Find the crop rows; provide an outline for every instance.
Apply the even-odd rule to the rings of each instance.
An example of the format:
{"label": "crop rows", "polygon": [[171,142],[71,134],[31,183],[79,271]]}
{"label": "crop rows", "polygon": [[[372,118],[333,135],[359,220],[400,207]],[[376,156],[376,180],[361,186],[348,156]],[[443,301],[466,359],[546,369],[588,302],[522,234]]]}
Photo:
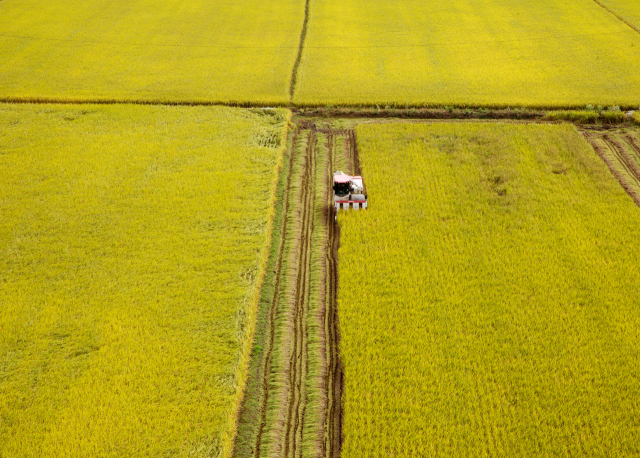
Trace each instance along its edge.
{"label": "crop rows", "polygon": [[341,411],[342,371],[338,353],[339,332],[336,307],[337,277],[336,255],[338,239],[334,222],[332,194],[330,176],[333,168],[340,167],[349,172],[354,165],[354,133],[346,130],[321,129],[312,124],[301,123],[293,132],[281,177],[279,196],[281,204],[276,220],[276,234],[271,251],[270,272],[265,284],[259,317],[259,329],[265,330],[257,334],[253,353],[250,379],[239,419],[239,433],[234,454],[239,457],[339,457],[341,438]]}
{"label": "crop rows", "polygon": [[286,143],[287,110],[240,110],[221,107],[64,106],[0,105],[0,371],[0,455],[9,457],[204,456],[230,455],[237,415],[244,384],[262,276],[266,267],[278,165]]}
{"label": "crop rows", "polygon": [[363,0],[325,0],[281,1],[273,5],[255,0],[231,2],[192,2],[137,0],[100,1],[78,4],[70,0],[0,1],[0,57],[0,101],[104,102],[262,105],[343,105],[543,107],[578,107],[590,104],[638,106],[636,87],[640,86],[640,14],[635,0],[542,0],[526,3],[516,0],[478,0],[379,2],[372,4]]}
{"label": "crop rows", "polygon": [[[368,211],[340,213],[341,239],[339,254],[341,346],[345,374],[343,457],[496,456],[636,456],[640,451],[637,443],[640,385],[637,377],[639,277],[640,256],[633,241],[640,238],[640,212],[574,126],[483,124],[421,124],[358,125],[360,159],[369,190],[370,203]],[[636,134],[607,132],[595,140],[616,161],[635,161]],[[626,162],[625,172],[633,175],[637,162]]]}
{"label": "crop rows", "polygon": [[640,205],[640,137],[636,129],[626,129],[604,130],[592,129],[583,131],[584,136],[590,142],[594,149],[607,165],[622,186],[638,205]]}

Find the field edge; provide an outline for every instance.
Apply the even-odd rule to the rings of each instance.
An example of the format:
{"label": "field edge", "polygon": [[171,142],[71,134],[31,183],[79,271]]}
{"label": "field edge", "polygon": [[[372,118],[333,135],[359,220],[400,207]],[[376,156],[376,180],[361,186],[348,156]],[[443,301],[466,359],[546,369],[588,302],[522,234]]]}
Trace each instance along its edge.
{"label": "field edge", "polygon": [[278,153],[277,162],[273,172],[273,184],[270,191],[269,206],[266,223],[266,236],[260,254],[260,262],[257,273],[256,281],[248,293],[249,301],[247,312],[248,319],[239,360],[239,365],[237,374],[236,393],[227,418],[227,425],[222,436],[222,450],[220,456],[224,458],[232,458],[237,430],[239,414],[246,387],[256,326],[257,313],[268,262],[273,236],[273,225],[276,212],[277,194],[280,174],[283,164],[283,160],[287,147],[287,140],[291,122],[292,114],[291,110],[286,110],[284,124],[280,137],[280,147]]}
{"label": "field edge", "polygon": [[[100,98],[72,97],[52,97],[44,96],[40,97],[22,96],[0,96],[0,103],[7,104],[104,105],[155,105],[178,106],[215,106],[245,108],[283,108],[296,111],[296,116],[308,116],[299,110],[318,109],[331,113],[346,110],[363,111],[367,114],[358,117],[377,117],[392,110],[416,110],[416,109],[449,111],[454,110],[504,110],[513,112],[509,116],[501,115],[501,119],[507,117],[518,118],[523,110],[542,111],[585,110],[585,103],[560,104],[530,103],[523,104],[497,103],[477,103],[473,102],[457,103],[448,103],[424,101],[420,102],[408,102],[384,100],[376,102],[363,103],[359,102],[348,103],[314,102],[288,101],[282,98],[245,100],[197,99],[185,99],[143,98],[139,99],[106,97]],[[613,105],[609,103],[603,104],[595,100],[590,102],[593,106],[601,105],[605,107],[617,105],[622,111],[632,111],[637,109],[639,105],[628,102],[620,101]],[[357,117],[347,112],[329,117]],[[543,117],[541,113],[527,114],[527,117]],[[479,118],[491,118],[490,113],[486,113]],[[448,118],[463,117],[459,114]]]}

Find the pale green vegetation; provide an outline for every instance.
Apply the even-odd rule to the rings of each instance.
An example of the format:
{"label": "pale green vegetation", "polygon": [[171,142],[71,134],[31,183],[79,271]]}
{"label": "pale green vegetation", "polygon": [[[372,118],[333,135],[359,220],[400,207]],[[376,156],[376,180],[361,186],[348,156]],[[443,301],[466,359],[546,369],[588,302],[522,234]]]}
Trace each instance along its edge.
{"label": "pale green vegetation", "polygon": [[83,106],[0,106],[0,409],[0,455],[4,457],[206,457],[230,454],[239,399],[245,379],[259,284],[263,274],[274,203],[276,174],[283,149],[287,112],[195,107]]}
{"label": "pale green vegetation", "polygon": [[613,13],[629,23],[635,29],[640,31],[640,3],[636,0],[596,0]]}
{"label": "pale green vegetation", "polygon": [[485,124],[425,124],[359,125],[360,158],[370,197],[370,210],[340,214],[341,231],[339,308],[345,369],[344,457],[493,456],[639,456],[638,423],[640,390],[637,357],[640,350],[639,269],[640,211],[573,126]]}
{"label": "pale green vegetation", "polygon": [[229,2],[126,0],[78,2],[71,0],[2,0],[0,6],[0,98],[55,98],[59,100],[106,99],[131,100],[251,102],[267,104],[288,102],[291,72],[297,53],[300,30],[304,15],[304,4],[297,1],[264,2],[257,0],[245,0]]}
{"label": "pale green vegetation", "polygon": [[637,106],[640,86],[640,35],[592,0],[539,0],[531,3],[518,0],[451,0],[388,2],[367,2],[363,0],[313,0],[308,29],[294,102],[304,104],[456,105],[515,106],[563,106],[582,107],[587,104]]}

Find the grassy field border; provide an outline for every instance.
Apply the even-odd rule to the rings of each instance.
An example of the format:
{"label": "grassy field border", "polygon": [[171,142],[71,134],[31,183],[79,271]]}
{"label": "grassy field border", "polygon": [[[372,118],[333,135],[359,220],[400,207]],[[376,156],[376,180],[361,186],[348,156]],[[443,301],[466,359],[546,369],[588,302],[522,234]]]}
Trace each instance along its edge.
{"label": "grassy field border", "polygon": [[[160,99],[92,98],[22,97],[0,97],[0,103],[11,104],[67,104],[71,105],[86,104],[93,104],[97,105],[112,104],[187,106],[217,106],[247,108],[286,108],[296,111],[296,116],[300,115],[300,110],[313,109],[330,112],[344,111],[340,114],[332,114],[331,117],[377,117],[376,113],[386,112],[388,117],[390,112],[398,111],[407,113],[411,110],[460,111],[465,114],[470,110],[486,110],[484,114],[496,111],[510,111],[515,118],[519,112],[523,116],[531,111],[580,111],[585,109],[585,104],[553,105],[532,103],[528,104],[495,104],[459,103],[447,104],[427,102],[413,103],[393,102],[364,104],[360,103],[344,103],[336,105],[317,103],[284,102],[275,100],[255,101],[243,100],[229,101],[198,99]],[[621,111],[637,110],[639,105],[619,104]],[[531,118],[538,116],[535,114],[527,114]],[[596,100],[593,105],[598,105]],[[462,116],[459,112],[456,116]]]}

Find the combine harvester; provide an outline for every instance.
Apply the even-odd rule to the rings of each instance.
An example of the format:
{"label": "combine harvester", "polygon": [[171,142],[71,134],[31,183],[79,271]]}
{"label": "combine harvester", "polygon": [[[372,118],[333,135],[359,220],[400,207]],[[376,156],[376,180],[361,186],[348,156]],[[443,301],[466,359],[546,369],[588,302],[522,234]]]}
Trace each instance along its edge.
{"label": "combine harvester", "polygon": [[353,208],[354,210],[367,209],[367,199],[366,188],[362,176],[350,176],[338,170],[334,175],[333,191],[334,195],[334,204],[337,217],[337,211],[341,209],[345,209]]}

